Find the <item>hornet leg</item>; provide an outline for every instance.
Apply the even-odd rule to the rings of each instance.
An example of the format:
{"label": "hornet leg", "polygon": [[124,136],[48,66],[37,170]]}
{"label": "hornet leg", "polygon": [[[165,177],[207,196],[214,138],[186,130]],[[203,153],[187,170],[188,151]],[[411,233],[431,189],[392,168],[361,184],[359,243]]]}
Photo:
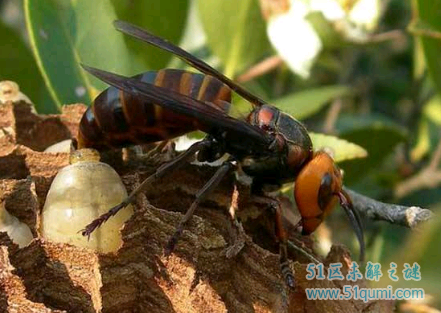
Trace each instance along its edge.
{"label": "hornet leg", "polygon": [[173,251],[178,240],[183,231],[184,227],[191,218],[195,210],[201,201],[216,187],[234,165],[228,161],[221,165],[218,169],[214,175],[211,178],[202,188],[196,195],[196,198],[189,208],[184,216],[181,220],[175,232],[170,239],[167,244],[164,253],[167,257]]}
{"label": "hornet leg", "polygon": [[235,184],[229,212],[228,216],[229,216],[231,220],[231,224],[235,230],[235,234],[231,236],[234,238],[234,242],[225,250],[225,254],[227,258],[231,258],[236,256],[243,248],[245,244],[246,237],[245,236],[245,232],[241,223],[236,217],[236,212],[238,208],[239,194],[236,182]]}
{"label": "hornet leg", "polygon": [[89,236],[93,231],[99,227],[111,217],[118,213],[122,209],[134,201],[136,195],[141,191],[155,179],[163,177],[164,175],[172,170],[179,168],[181,165],[185,164],[185,161],[194,155],[198,151],[203,148],[208,147],[212,144],[211,141],[204,140],[194,144],[187,150],[176,158],[170,162],[159,167],[156,172],[151,175],[142,182],[136,189],[132,191],[128,197],[124,199],[121,203],[112,208],[107,212],[103,214],[86,226],[81,232],[83,236]]}
{"label": "hornet leg", "polygon": [[275,215],[275,233],[276,237],[279,242],[280,266],[281,272],[286,284],[291,288],[295,288],[295,282],[293,273],[289,265],[288,254],[287,250],[288,240],[288,234],[284,226],[283,218],[284,219],[282,204],[281,204],[279,199],[275,199],[271,197],[265,196],[254,196],[253,199],[255,203],[264,204],[270,208]]}
{"label": "hornet leg", "polygon": [[155,147],[149,151],[144,155],[144,158],[149,159],[150,159],[154,158],[161,154],[162,158],[162,160],[168,162],[173,160],[176,156],[175,146],[175,142],[172,140],[165,140],[161,142]]}
{"label": "hornet leg", "polygon": [[161,153],[163,148],[165,148],[169,141],[167,140],[163,140],[144,155],[145,158],[152,158]]}
{"label": "hornet leg", "polygon": [[292,288],[295,288],[295,285],[293,273],[290,267],[289,268],[289,263],[287,249],[288,235],[283,225],[283,220],[282,211],[280,203],[278,203],[276,209],[275,213],[276,221],[275,225],[276,229],[276,235],[279,241],[280,265],[281,271],[287,285]]}

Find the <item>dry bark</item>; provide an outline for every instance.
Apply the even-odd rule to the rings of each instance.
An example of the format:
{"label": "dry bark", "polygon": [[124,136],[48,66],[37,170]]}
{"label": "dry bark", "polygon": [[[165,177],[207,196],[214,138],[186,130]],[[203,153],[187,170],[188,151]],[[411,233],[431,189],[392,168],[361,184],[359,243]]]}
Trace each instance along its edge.
{"label": "dry bark", "polygon": [[[312,301],[306,299],[305,288],[323,287],[342,288],[349,281],[305,280],[308,259],[292,252],[291,257],[297,285],[295,291],[288,290],[281,277],[276,243],[270,231],[266,232],[265,221],[272,220],[270,216],[249,201],[249,190],[243,185],[240,190],[239,213],[243,220],[246,232],[244,248],[234,257],[228,258],[225,252],[237,237],[227,212],[232,202],[232,175],[225,179],[217,190],[203,202],[178,243],[175,252],[167,259],[162,254],[163,248],[197,191],[213,172],[212,167],[189,165],[157,182],[138,198],[133,216],[122,229],[123,244],[116,254],[99,255],[92,250],[46,241],[38,236],[39,216],[51,182],[59,169],[68,164],[68,153],[52,154],[41,152],[47,146],[75,135],[80,117],[85,108],[81,105],[66,106],[60,116],[38,116],[33,114],[26,103],[0,104],[0,198],[8,211],[30,227],[35,237],[30,245],[21,249],[11,242],[5,233],[0,233],[0,312],[11,312],[385,312],[392,311],[394,303],[387,301]],[[123,163],[118,153],[109,153],[106,159],[118,171],[129,191],[156,168],[158,161],[130,158]],[[344,247],[335,246],[323,263],[342,262],[344,274],[351,260],[349,253]],[[309,249],[312,243],[298,237]],[[365,281],[357,281],[361,288],[366,286]],[[80,230],[85,225],[77,225]]]}

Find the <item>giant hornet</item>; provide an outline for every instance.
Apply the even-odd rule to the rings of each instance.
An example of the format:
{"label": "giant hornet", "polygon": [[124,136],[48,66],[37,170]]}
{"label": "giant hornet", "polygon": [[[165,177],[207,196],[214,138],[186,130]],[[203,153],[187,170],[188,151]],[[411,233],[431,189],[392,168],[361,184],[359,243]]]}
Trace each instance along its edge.
{"label": "giant hornet", "polygon": [[[195,130],[207,133],[206,137],[168,163],[161,166],[122,202],[86,226],[81,233],[86,236],[134,200],[136,194],[154,180],[175,169],[197,154],[198,160],[211,162],[227,155],[228,157],[196,195],[196,198],[180,222],[164,250],[167,255],[172,252],[186,224],[191,218],[198,205],[220,182],[231,169],[240,170],[253,179],[252,189],[255,194],[265,195],[265,191],[286,182],[295,181],[294,196],[301,218],[302,233],[308,235],[316,229],[338,201],[347,214],[359,240],[361,257],[364,252],[364,239],[360,220],[347,193],[343,190],[341,172],[329,155],[323,151],[314,152],[311,140],[305,127],[297,120],[249,92],[204,62],[182,49],[138,27],[122,21],[115,21],[114,26],[121,32],[174,54],[204,74],[199,74],[173,69],[151,71],[129,78],[83,65],[85,70],[112,86],[100,94],[84,114],[80,122],[77,140],[78,148],[88,148],[105,149],[168,140]],[[282,222],[282,210],[277,201],[271,201],[271,206],[275,213],[275,228],[279,243],[281,271],[287,284],[294,288],[294,278],[287,259],[287,235]],[[253,109],[245,119],[237,119],[228,115],[232,90],[253,104]]]}

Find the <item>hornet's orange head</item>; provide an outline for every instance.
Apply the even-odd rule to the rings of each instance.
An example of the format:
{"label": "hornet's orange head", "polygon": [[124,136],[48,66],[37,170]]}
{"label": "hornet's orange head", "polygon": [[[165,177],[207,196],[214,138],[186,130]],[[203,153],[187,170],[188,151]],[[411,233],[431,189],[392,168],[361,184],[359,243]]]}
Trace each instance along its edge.
{"label": "hornet's orange head", "polygon": [[311,233],[317,228],[338,202],[346,212],[355,231],[360,244],[360,257],[362,260],[364,253],[364,243],[362,227],[358,214],[354,209],[350,198],[343,188],[341,171],[336,165],[331,157],[325,151],[320,151],[315,153],[312,159],[302,168],[295,181],[294,194],[298,209],[302,217],[303,234],[307,235]]}

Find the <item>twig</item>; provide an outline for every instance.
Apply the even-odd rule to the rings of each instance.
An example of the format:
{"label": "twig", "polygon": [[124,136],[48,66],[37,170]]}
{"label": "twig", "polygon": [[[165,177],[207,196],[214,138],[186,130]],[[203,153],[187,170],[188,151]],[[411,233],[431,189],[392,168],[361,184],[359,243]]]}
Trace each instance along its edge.
{"label": "twig", "polygon": [[263,75],[277,67],[283,63],[283,61],[280,56],[276,55],[267,58],[255,65],[239,76],[236,80],[241,83],[246,82]]}
{"label": "twig", "polygon": [[433,188],[441,184],[441,170],[438,169],[441,159],[441,140],[440,140],[436,149],[428,166],[422,169],[419,173],[400,183],[395,187],[395,195],[397,198],[401,198],[417,190],[427,188]]}
{"label": "twig", "polygon": [[395,29],[397,30],[393,30],[377,34],[374,34],[369,37],[366,41],[368,42],[366,43],[377,43],[386,41],[397,40],[402,40],[406,39],[406,34],[403,30],[399,29]]}
{"label": "twig", "polygon": [[441,171],[439,170],[435,171],[431,171],[430,168],[425,168],[417,174],[406,180],[397,185],[395,189],[395,195],[397,198],[401,198],[417,190],[428,188],[433,188],[437,186],[441,183]]}
{"label": "twig", "polygon": [[417,28],[416,26],[412,25],[411,24],[408,28],[408,31],[412,34],[418,36],[422,36],[431,38],[436,39],[441,39],[441,33],[439,32],[428,29]]}
{"label": "twig", "polygon": [[350,196],[352,200],[354,208],[368,217],[373,220],[377,220],[388,221],[389,223],[403,226],[411,228],[415,228],[420,223],[428,220],[433,217],[432,211],[414,206],[409,207],[401,205],[391,204],[384,203],[367,197],[345,188],[345,190]]}
{"label": "twig", "polygon": [[341,111],[342,107],[342,101],[339,97],[333,101],[327,113],[323,128],[324,133],[329,134],[331,134],[335,132],[335,124]]}

